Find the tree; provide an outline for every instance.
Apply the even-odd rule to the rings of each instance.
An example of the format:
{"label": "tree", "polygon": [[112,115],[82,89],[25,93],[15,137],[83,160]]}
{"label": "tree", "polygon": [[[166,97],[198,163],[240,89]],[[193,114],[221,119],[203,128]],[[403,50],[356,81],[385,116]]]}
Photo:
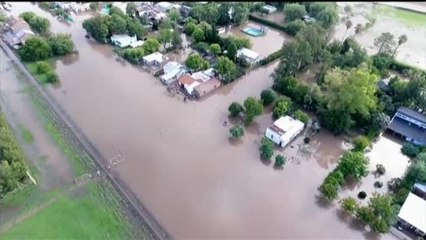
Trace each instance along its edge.
{"label": "tree", "polygon": [[126,9],[126,14],[131,17],[136,16],[137,11],[137,7],[135,3],[131,2],[129,2],[128,4],[127,2]]}
{"label": "tree", "polygon": [[295,36],[299,30],[305,27],[306,25],[306,24],[303,20],[299,19],[296,20],[286,24],[285,26],[286,30],[286,34],[287,33],[290,35]]}
{"label": "tree", "polygon": [[415,158],[420,153],[421,149],[415,145],[411,143],[405,143],[401,149],[401,152],[407,156],[411,158]]}
{"label": "tree", "polygon": [[248,97],[244,102],[245,114],[245,121],[246,125],[248,125],[252,123],[254,121],[255,117],[260,116],[263,112],[263,106],[256,98],[252,97]]}
{"label": "tree", "polygon": [[349,197],[342,199],[342,200],[340,204],[341,208],[345,210],[347,212],[351,214],[355,214],[359,206],[357,202],[354,198],[350,197]]}
{"label": "tree", "polygon": [[61,56],[72,53],[74,49],[74,44],[71,38],[71,34],[59,34],[51,36],[47,39],[47,43],[48,43],[51,49],[54,56]]}
{"label": "tree", "polygon": [[214,3],[210,3],[206,4],[199,4],[193,7],[190,14],[191,16],[201,22],[201,21],[205,21],[211,25],[215,25],[217,22],[220,16],[217,5]]}
{"label": "tree", "polygon": [[325,29],[329,29],[331,27],[335,24],[336,24],[339,18],[338,15],[337,6],[335,3],[319,2],[315,2],[310,5],[310,12],[311,16],[315,18]]}
{"label": "tree", "polygon": [[142,46],[143,47],[129,48],[125,49],[123,55],[123,57],[129,61],[134,64],[139,64],[142,58],[146,55],[144,47]]}
{"label": "tree", "polygon": [[167,15],[170,20],[175,22],[179,23],[181,19],[181,15],[179,10],[174,8],[170,10]]}
{"label": "tree", "polygon": [[260,151],[260,155],[262,159],[266,160],[270,160],[272,157],[274,153],[274,143],[269,139],[265,137],[263,137],[261,141],[261,145],[259,149]]}
{"label": "tree", "polygon": [[235,43],[233,42],[228,46],[227,50],[227,54],[228,58],[234,62],[236,61],[236,57],[238,49]]}
{"label": "tree", "polygon": [[97,11],[99,9],[100,3],[98,2],[91,2],[89,6],[92,11]]}
{"label": "tree", "polygon": [[185,63],[188,68],[195,71],[207,69],[209,67],[209,63],[201,57],[198,53],[193,53],[195,54],[191,54],[187,59]]}
{"label": "tree", "polygon": [[244,23],[248,20],[248,16],[250,12],[249,10],[250,9],[241,5],[243,4],[236,4],[236,6],[234,6],[233,16],[233,20],[236,25],[240,25]]}
{"label": "tree", "polygon": [[343,41],[344,40],[348,30],[352,27],[352,22],[349,20],[345,22],[346,29],[344,34],[342,38],[342,43]]}
{"label": "tree", "polygon": [[386,53],[390,54],[392,51],[393,47],[395,44],[394,37],[391,33],[387,32],[384,33],[383,33],[378,37],[375,39],[374,40],[374,46],[378,48],[379,48],[378,53]]}
{"label": "tree", "polygon": [[178,29],[174,29],[173,32],[172,40],[172,44],[174,48],[178,48],[182,46],[182,41],[181,34],[176,30]]}
{"label": "tree", "polygon": [[20,19],[21,18],[28,23],[34,18],[38,16],[33,12],[29,11],[26,12],[24,12],[19,15]]}
{"label": "tree", "polygon": [[349,151],[344,154],[341,159],[339,163],[338,169],[340,170],[345,178],[349,176],[353,177],[354,179],[358,181],[363,177],[367,175],[368,171],[368,162],[363,153],[361,152],[355,152]]}
{"label": "tree", "polygon": [[49,20],[46,18],[41,17],[37,16],[35,16],[29,20],[28,24],[30,25],[31,29],[40,34],[44,34],[48,32],[49,32],[50,24]]}
{"label": "tree", "polygon": [[145,55],[146,53],[147,55],[158,51],[160,47],[160,43],[154,38],[149,38],[144,42],[143,46],[142,46],[145,51]]}
{"label": "tree", "polygon": [[110,16],[115,15],[117,15],[121,17],[121,18],[125,18],[126,16],[126,15],[120,8],[116,6],[113,6],[109,8],[109,14]]}
{"label": "tree", "polygon": [[120,15],[116,14],[112,14],[111,17],[111,21],[110,21],[108,26],[109,28],[109,32],[111,35],[116,34],[125,34],[127,31],[127,24],[126,20],[121,17]]}
{"label": "tree", "polygon": [[406,34],[401,35],[399,36],[397,46],[394,51],[392,55],[393,56],[395,55],[399,47],[406,42],[407,42],[408,38]]}
{"label": "tree", "polygon": [[219,44],[215,43],[214,43],[210,45],[209,50],[213,55],[218,56],[221,52],[221,48]]}
{"label": "tree", "polygon": [[84,21],[82,25],[85,30],[94,38],[98,41],[102,42],[106,42],[105,41],[109,34],[109,28],[106,19],[110,19],[110,16],[104,16],[106,17],[100,16],[95,16],[95,17],[88,19],[84,20]]}
{"label": "tree", "polygon": [[171,44],[171,43],[173,39],[173,31],[172,29],[162,28],[164,29],[160,29],[158,37],[158,41],[162,44],[163,44],[164,49],[166,48],[167,44]]}
{"label": "tree", "polygon": [[49,45],[43,38],[37,37],[32,37],[26,40],[24,47],[23,45],[18,51],[19,56],[20,56],[23,61],[28,61],[28,62],[44,60],[48,58],[52,55],[51,49]]}
{"label": "tree", "polygon": [[374,217],[373,217],[372,221],[368,222],[374,231],[381,233],[385,233],[389,232],[390,228],[396,221],[396,216],[397,212],[395,206],[394,206],[392,197],[388,195],[384,195],[376,193],[373,193],[372,197],[369,199],[369,203],[368,205],[372,212]]}
{"label": "tree", "polygon": [[309,120],[309,116],[306,113],[299,109],[300,110],[297,110],[293,113],[294,117],[295,118],[299,120],[305,124],[307,124]]}
{"label": "tree", "polygon": [[367,224],[368,224],[373,221],[374,217],[374,213],[373,213],[372,209],[366,206],[360,206],[356,211],[356,215],[357,219],[358,219]]}
{"label": "tree", "polygon": [[58,82],[59,78],[57,74],[53,71],[50,71],[45,74],[47,84],[48,83],[54,83]]}
{"label": "tree", "polygon": [[330,201],[337,199],[338,195],[338,192],[341,186],[343,185],[344,181],[344,177],[342,173],[338,170],[335,170],[329,174],[321,185],[319,189],[326,199]]}
{"label": "tree", "polygon": [[191,36],[194,38],[195,42],[200,42],[204,40],[205,39],[205,35],[203,30],[201,28],[197,27],[193,32]]}
{"label": "tree", "polygon": [[185,26],[185,33],[189,35],[193,35],[192,34],[195,30],[197,27],[197,25],[196,24],[192,22],[188,22]]}
{"label": "tree", "polygon": [[285,157],[281,155],[277,155],[275,158],[275,166],[280,167],[284,165],[286,161]]}
{"label": "tree", "polygon": [[262,91],[260,95],[260,98],[264,106],[265,104],[265,106],[269,105],[275,101],[277,97],[277,95],[274,91],[269,89],[266,89]]}
{"label": "tree", "polygon": [[273,75],[275,80],[278,79],[282,78],[295,76],[295,75],[299,69],[300,65],[298,48],[299,48],[299,43],[296,41],[294,41],[289,43],[283,47],[283,55],[279,65],[275,70]]}
{"label": "tree", "polygon": [[275,106],[273,110],[273,116],[276,118],[280,118],[278,117],[284,116],[288,114],[292,107],[292,103],[290,98],[283,96],[278,99]]}
{"label": "tree", "polygon": [[232,102],[228,108],[228,110],[230,114],[231,117],[237,117],[240,113],[244,111],[244,109],[242,105],[240,103],[236,102]]}
{"label": "tree", "polygon": [[147,32],[146,28],[144,27],[138,19],[134,18],[127,18],[127,29],[128,33],[130,36],[134,36],[136,35],[138,39],[143,39]]}
{"label": "tree", "polygon": [[291,22],[297,19],[300,19],[307,14],[306,10],[304,5],[301,5],[297,3],[290,3],[285,5],[284,10],[285,17],[287,22]]}
{"label": "tree", "polygon": [[232,4],[227,2],[222,2],[218,8],[219,16],[217,23],[217,25],[223,26],[228,25],[231,23],[230,13],[229,15],[230,9]]}
{"label": "tree", "polygon": [[40,61],[36,62],[36,70],[38,74],[44,74],[51,70],[52,68],[50,64],[48,62],[44,61]]}
{"label": "tree", "polygon": [[244,131],[243,127],[239,126],[235,126],[230,129],[230,133],[235,139],[239,139],[244,136]]}
{"label": "tree", "polygon": [[221,56],[221,57],[218,58],[217,69],[217,70],[221,77],[223,81],[227,83],[228,82],[232,81],[236,73],[237,68],[234,62],[229,59],[229,58]]}
{"label": "tree", "polygon": [[363,136],[358,136],[358,137],[354,139],[354,143],[355,147],[354,146],[354,151],[363,151],[370,145],[370,141],[367,137]]}
{"label": "tree", "polygon": [[327,43],[327,34],[325,30],[320,26],[316,24],[308,24],[297,33],[296,38],[299,43],[301,43],[305,41],[309,44],[310,48],[305,48],[307,47],[303,48],[310,51],[308,52],[303,53],[300,55],[312,55],[313,60],[318,60],[322,53]]}

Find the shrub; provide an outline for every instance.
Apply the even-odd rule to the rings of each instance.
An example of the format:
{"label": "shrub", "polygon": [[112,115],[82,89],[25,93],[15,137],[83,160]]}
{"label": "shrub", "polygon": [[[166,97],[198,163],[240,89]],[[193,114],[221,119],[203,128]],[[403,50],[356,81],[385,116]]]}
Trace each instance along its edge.
{"label": "shrub", "polygon": [[274,151],[274,143],[269,139],[265,137],[263,137],[261,141],[261,145],[259,149],[260,151],[260,155],[262,159],[266,160],[270,160],[273,155]]}
{"label": "shrub", "polygon": [[275,166],[279,167],[285,164],[286,160],[284,156],[280,155],[277,155],[275,158]]}
{"label": "shrub", "polygon": [[265,58],[264,58],[259,61],[259,65],[262,66],[266,65],[282,57],[284,53],[284,51],[281,47],[281,49],[277,51],[272,53]]}
{"label": "shrub", "polygon": [[36,70],[37,74],[44,74],[52,70],[52,68],[48,62],[44,61],[38,61],[36,64]]}
{"label": "shrub", "polygon": [[382,188],[383,186],[383,182],[379,181],[376,181],[374,184],[375,187],[378,188]]}
{"label": "shrub", "polygon": [[306,113],[301,110],[296,110],[293,114],[295,118],[306,124],[306,122],[307,124],[309,120],[309,116]]}
{"label": "shrub", "polygon": [[235,139],[239,139],[244,136],[244,129],[240,126],[235,126],[230,129],[230,133]]}
{"label": "shrub", "polygon": [[52,70],[52,71],[47,72],[46,75],[46,82],[49,83],[54,83],[58,82],[59,78],[57,74]]}
{"label": "shrub", "polygon": [[277,101],[273,111],[273,116],[276,118],[286,115],[292,110],[292,103],[290,98],[283,96]]}
{"label": "shrub", "polygon": [[385,167],[381,164],[377,164],[376,167],[376,172],[380,175],[384,175],[386,171]]}
{"label": "shrub", "polygon": [[340,203],[340,206],[347,212],[352,214],[356,213],[356,212],[358,208],[359,207],[357,202],[354,198],[350,197],[346,197],[348,198],[344,198]]}
{"label": "shrub", "polygon": [[405,143],[402,148],[401,150],[403,154],[404,154],[411,158],[414,158],[420,153],[421,149],[413,144],[411,143]]}
{"label": "shrub", "polygon": [[232,102],[228,108],[228,112],[229,111],[231,117],[236,117],[242,112],[243,112],[244,109],[242,105],[241,104],[237,102],[233,102],[233,104]]}
{"label": "shrub", "polygon": [[362,191],[360,191],[358,195],[358,198],[361,199],[365,199],[367,196],[366,192]]}
{"label": "shrub", "polygon": [[269,89],[266,89],[261,92],[260,97],[264,106],[268,105],[272,103],[276,100],[277,96],[277,95],[274,91]]}
{"label": "shrub", "polygon": [[355,138],[354,143],[355,147],[354,148],[355,151],[364,151],[370,144],[370,139],[365,136],[357,136],[359,137]]}

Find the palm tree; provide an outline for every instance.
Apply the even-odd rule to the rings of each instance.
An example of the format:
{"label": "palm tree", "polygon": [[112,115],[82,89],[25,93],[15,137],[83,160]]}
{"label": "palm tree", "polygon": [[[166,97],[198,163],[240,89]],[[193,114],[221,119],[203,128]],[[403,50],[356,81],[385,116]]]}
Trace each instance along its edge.
{"label": "palm tree", "polygon": [[397,47],[395,49],[392,55],[393,57],[396,54],[397,50],[400,46],[401,45],[405,43],[406,41],[407,43],[408,38],[406,34],[404,34],[400,36],[399,35]]}
{"label": "palm tree", "polygon": [[346,34],[348,30],[348,29],[352,27],[352,22],[349,20],[345,22],[346,28],[345,32],[343,36],[342,41],[342,43],[345,38]]}

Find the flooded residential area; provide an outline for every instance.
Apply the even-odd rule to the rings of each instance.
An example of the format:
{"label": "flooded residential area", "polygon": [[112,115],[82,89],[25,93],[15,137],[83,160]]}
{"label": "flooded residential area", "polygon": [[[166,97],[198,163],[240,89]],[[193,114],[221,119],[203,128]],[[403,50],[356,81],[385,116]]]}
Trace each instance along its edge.
{"label": "flooded residential area", "polygon": [[[274,144],[274,153],[286,156],[285,167],[276,168],[273,161],[266,161],[259,156],[259,149],[266,130],[276,121],[273,108],[265,106],[264,112],[245,128],[244,138],[236,140],[229,135],[231,127],[239,125],[239,121],[229,116],[228,107],[233,102],[243,103],[248,96],[258,97],[262,90],[271,88],[275,82],[272,73],[280,66],[280,60],[249,69],[239,78],[223,85],[197,100],[189,101],[184,93],[172,94],[158,78],[138,65],[118,60],[117,53],[111,45],[97,42],[82,26],[84,21],[98,14],[86,12],[73,15],[73,23],[64,23],[36,4],[28,2],[12,2],[8,14],[16,16],[29,11],[50,20],[50,31],[55,34],[62,33],[70,34],[78,53],[49,59],[60,82],[42,86],[102,156],[112,176],[127,189],[167,234],[166,238],[187,239],[403,239],[392,233],[379,234],[365,229],[360,222],[343,219],[338,199],[329,203],[319,191],[320,184],[337,165],[341,156],[352,148],[353,141],[346,135],[338,135],[323,127],[317,133],[307,136],[310,129],[306,128],[284,148]],[[0,96],[1,110],[17,133],[22,125],[29,129],[34,137],[34,143],[23,146],[30,163],[38,169],[41,189],[49,191],[73,184],[78,176],[71,170],[70,157],[57,148],[27,93],[31,87],[22,80],[22,74],[11,59],[7,51],[0,50]],[[386,185],[377,192],[384,193],[388,191],[387,182],[394,178],[403,178],[411,160],[400,151],[404,141],[388,132],[377,137],[366,154],[370,161],[368,175],[356,184],[341,188],[339,200],[347,196],[357,198],[358,191],[366,191],[369,197],[376,190],[374,172],[377,164],[384,164],[387,173],[379,179]],[[269,26],[263,37],[248,36],[241,30],[248,27],[259,29],[260,23],[249,20],[240,26],[233,27],[222,36],[248,37],[252,50],[266,58],[296,38]],[[409,40],[396,54],[396,59],[426,69],[426,54],[422,40],[426,39],[425,26],[414,26],[405,30]],[[384,31],[385,27],[393,24],[378,17],[374,27],[354,38],[373,55],[373,40]],[[315,81],[321,65],[314,65],[305,73],[293,74],[310,86]],[[21,213],[14,208],[3,210],[0,203],[0,227]],[[169,59],[184,64],[189,48],[168,55]],[[339,21],[333,36],[340,41],[346,28]],[[8,239],[32,239],[27,232],[10,234]],[[396,28],[392,28],[396,37],[403,33]],[[185,49],[189,37],[182,34]],[[120,162],[111,163],[115,156],[120,156]],[[317,118],[315,111],[310,110],[308,115]],[[367,37],[371,30],[378,34]],[[80,234],[68,238],[79,239]],[[120,7],[126,12],[126,4]],[[355,35],[348,31],[347,36]],[[101,234],[94,237],[101,239]]]}

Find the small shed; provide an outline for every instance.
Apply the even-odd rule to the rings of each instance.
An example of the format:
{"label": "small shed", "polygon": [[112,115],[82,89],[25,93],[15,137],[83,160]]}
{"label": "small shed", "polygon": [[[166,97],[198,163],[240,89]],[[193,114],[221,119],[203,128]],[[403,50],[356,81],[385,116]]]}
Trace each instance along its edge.
{"label": "small shed", "polygon": [[241,48],[241,49],[237,51],[237,57],[242,58],[243,58],[248,62],[251,64],[257,63],[257,62],[261,60],[260,55],[260,54],[254,51],[247,48]]}
{"label": "small shed", "polygon": [[155,52],[153,53],[148,55],[142,58],[144,64],[149,66],[153,66],[162,64],[165,60],[164,55],[159,52]]}
{"label": "small shed", "polygon": [[269,14],[273,13],[277,11],[277,8],[271,5],[264,5],[262,9],[268,13]]}
{"label": "small shed", "polygon": [[282,147],[285,147],[289,143],[299,134],[304,130],[305,124],[302,122],[289,116],[283,116],[278,119],[269,127],[267,129],[264,135],[275,143]]}
{"label": "small shed", "polygon": [[[171,65],[167,66],[168,62],[163,68],[164,74],[160,79],[164,84],[170,84],[174,82],[178,79],[182,77],[187,72],[185,67],[179,64],[177,65]],[[172,63],[174,62],[169,62]]]}

